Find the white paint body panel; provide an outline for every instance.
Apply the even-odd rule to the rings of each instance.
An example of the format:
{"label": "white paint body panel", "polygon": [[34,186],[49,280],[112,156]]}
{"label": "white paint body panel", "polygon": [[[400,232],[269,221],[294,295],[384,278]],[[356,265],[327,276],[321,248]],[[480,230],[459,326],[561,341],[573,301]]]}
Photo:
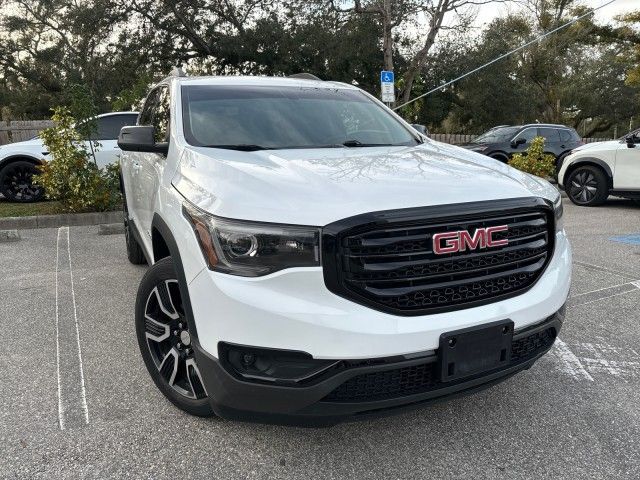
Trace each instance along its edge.
{"label": "white paint body panel", "polygon": [[368,358],[435,350],[442,332],[509,318],[519,328],[542,321],[565,304],[571,280],[571,250],[564,232],[557,233],[555,255],[537,284],[524,294],[504,301],[447,313],[409,317],[386,314],[337,296],[326,289],[321,267],[287,269],[264,277],[248,278],[209,271],[192,229],[180,210],[186,199],[214,215],[236,219],[319,226],[362,213],[394,209],[511,198],[542,197],[554,202],[560,193],[547,182],[517,171],[502,163],[474,152],[428,140],[418,147],[310,149],[246,152],[188,146],[183,137],[180,84],[257,84],[315,86],[323,88],[356,88],[338,83],[252,77],[191,78],[170,80],[171,118],[169,153],[162,169],[155,169],[156,179],[142,177],[133,167],[145,154],[124,152],[121,161],[130,214],[142,232],[144,247],[153,259],[146,201],[152,201],[152,213],[160,216],[171,230],[179,250],[188,287],[200,344],[215,357],[219,341],[264,347],[303,350],[319,358]]}
{"label": "white paint body panel", "polygon": [[618,190],[629,191],[640,190],[640,144],[636,144],[634,148],[629,148],[625,142],[617,140],[612,141],[600,142],[585,145],[576,149],[569,155],[565,159],[558,175],[558,179],[561,186],[565,187],[566,175],[567,171],[577,162],[586,161],[590,159],[596,159],[606,165],[611,170],[613,190]]}

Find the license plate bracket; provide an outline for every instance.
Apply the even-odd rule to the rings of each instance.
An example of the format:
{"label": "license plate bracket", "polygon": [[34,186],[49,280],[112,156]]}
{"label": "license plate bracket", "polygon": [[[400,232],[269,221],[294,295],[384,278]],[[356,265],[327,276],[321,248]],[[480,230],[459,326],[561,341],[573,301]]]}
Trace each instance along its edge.
{"label": "license plate bracket", "polygon": [[513,336],[514,324],[512,320],[504,320],[495,322],[477,327],[472,327],[450,332],[443,333],[440,337],[439,353],[441,381],[448,382],[499,368],[509,364],[511,356],[511,348]]}

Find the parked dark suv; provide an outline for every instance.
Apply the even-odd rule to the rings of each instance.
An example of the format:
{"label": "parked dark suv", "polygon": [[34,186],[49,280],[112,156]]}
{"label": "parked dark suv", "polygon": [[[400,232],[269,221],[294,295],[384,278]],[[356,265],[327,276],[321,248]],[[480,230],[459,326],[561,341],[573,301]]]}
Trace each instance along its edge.
{"label": "parked dark suv", "polygon": [[545,151],[555,156],[557,160],[557,166],[560,167],[565,156],[573,149],[583,144],[580,136],[574,129],[560,125],[540,124],[531,124],[520,126],[502,126],[493,128],[481,135],[471,142],[462,146],[466,148],[505,162],[515,153],[524,152],[536,136],[545,137]]}

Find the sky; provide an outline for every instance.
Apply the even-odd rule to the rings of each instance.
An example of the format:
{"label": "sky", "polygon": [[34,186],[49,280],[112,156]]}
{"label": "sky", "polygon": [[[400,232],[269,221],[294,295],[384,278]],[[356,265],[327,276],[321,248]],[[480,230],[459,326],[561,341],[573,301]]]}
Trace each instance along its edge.
{"label": "sky", "polygon": [[[640,0],[617,0],[612,4],[596,12],[596,18],[605,21],[610,21],[617,15],[640,9]],[[502,6],[490,5],[492,6],[479,7],[478,17],[475,25],[480,27],[497,17],[502,16],[515,9],[512,5],[507,4]],[[607,0],[583,0],[582,3],[587,6],[594,8],[607,2]]]}

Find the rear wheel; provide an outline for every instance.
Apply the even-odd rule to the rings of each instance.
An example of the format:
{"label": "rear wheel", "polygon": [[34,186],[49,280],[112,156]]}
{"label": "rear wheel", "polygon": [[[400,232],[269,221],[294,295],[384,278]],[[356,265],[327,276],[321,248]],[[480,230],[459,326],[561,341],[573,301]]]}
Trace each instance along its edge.
{"label": "rear wheel", "polygon": [[133,223],[130,219],[126,199],[123,194],[123,218],[127,254],[130,263],[136,265],[146,264],[146,258],[142,249],[135,237],[133,231]]}
{"label": "rear wheel", "polygon": [[171,258],[167,257],[152,265],[142,279],[138,292],[136,303],[136,328],[139,347],[146,366],[155,384],[168,400],[181,409],[191,414],[199,416],[212,416],[213,411],[208,401],[208,396],[195,360],[192,343],[192,332],[189,331],[174,265]]}
{"label": "rear wheel", "polygon": [[605,202],[609,194],[607,178],[604,172],[599,168],[592,166],[585,166],[577,168],[571,172],[565,185],[566,191],[570,199],[574,204],[582,206],[598,206]]}
{"label": "rear wheel", "polygon": [[9,201],[26,203],[40,201],[44,196],[44,190],[41,186],[33,184],[32,177],[39,173],[34,163],[22,160],[13,162],[5,166],[0,172],[0,191]]}

